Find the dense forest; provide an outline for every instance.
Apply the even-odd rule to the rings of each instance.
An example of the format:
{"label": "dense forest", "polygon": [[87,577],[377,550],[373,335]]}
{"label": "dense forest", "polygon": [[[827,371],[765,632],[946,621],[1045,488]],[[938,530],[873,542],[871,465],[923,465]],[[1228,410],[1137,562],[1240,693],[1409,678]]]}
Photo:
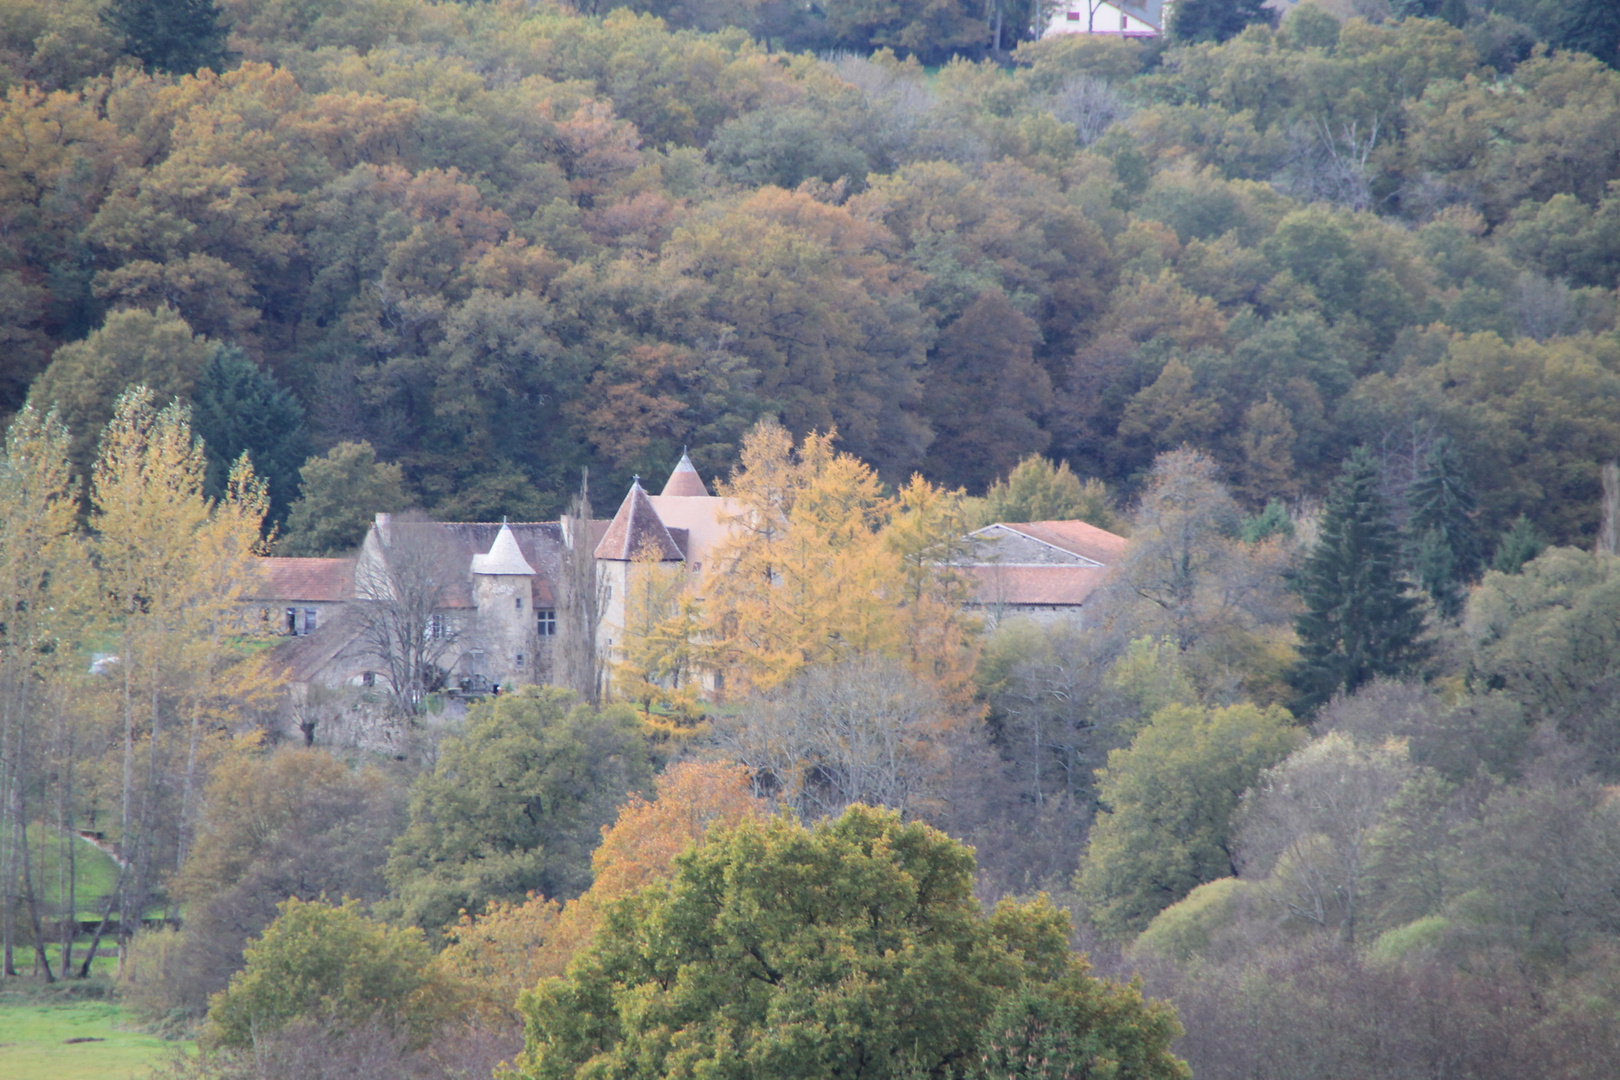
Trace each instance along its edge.
{"label": "dense forest", "polygon": [[[1601,0],[1313,0],[1279,18],[1253,4],[1182,0],[1168,39],[1031,38],[1027,4],[720,1],[643,6],[323,0],[0,0],[0,595],[0,836],[5,978],[87,976],[103,937],[119,944],[119,998],[154,1028],[203,1040],[167,1070],[190,1080],[401,1077],[590,1076],[1128,1077],[1132,1080],[1607,1076],[1620,1053],[1620,562],[1620,10]],[[347,551],[375,511],[417,508],[440,520],[556,519],[577,494],[665,475],[685,447],[703,475],[773,525],[727,551],[736,572],[708,588],[647,572],[613,671],[618,701],[529,686],[432,724],[412,713],[397,755],[278,744],[267,732],[281,677],[234,620],[252,556]],[[1072,517],[1116,530],[1131,543],[1080,623],[993,622],[966,611],[960,536],[977,523]],[[706,701],[673,671],[724,672],[725,700]]]}
{"label": "dense forest", "polygon": [[976,495],[1027,454],[1044,453],[1132,497],[1156,453],[1188,443],[1214,455],[1247,505],[1321,495],[1347,450],[1363,442],[1410,466],[1440,434],[1455,441],[1494,529],[1522,514],[1556,542],[1590,541],[1597,533],[1598,462],[1620,455],[1613,341],[1620,73],[1587,55],[1545,50],[1517,20],[1344,22],[1311,7],[1225,41],[1167,50],[1133,41],[1069,38],[1018,45],[1008,66],[957,58],[936,69],[891,52],[793,55],[732,28],[705,34],[622,8],[595,19],[528,4],[228,4],[230,70],[177,76],[125,66],[95,4],[7,0],[3,137],[5,379],[0,410],[53,402],[76,433],[79,467],[126,382],[199,403],[198,424],[222,463],[250,448],[282,520],[297,497],[304,460],[358,442],[403,470],[404,500],[451,521],[556,517],[588,464],[602,492],[666,471],[685,445],[706,477],[731,469],[744,431],[768,413],[799,434],[836,427],[840,444],[897,483],[913,472]]}

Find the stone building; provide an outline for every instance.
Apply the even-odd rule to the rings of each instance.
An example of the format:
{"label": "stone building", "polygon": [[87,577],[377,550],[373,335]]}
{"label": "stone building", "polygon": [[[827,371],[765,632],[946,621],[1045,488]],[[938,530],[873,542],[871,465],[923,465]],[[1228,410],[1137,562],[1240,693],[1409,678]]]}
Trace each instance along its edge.
{"label": "stone building", "polygon": [[[249,617],[286,639],[272,655],[287,676],[294,716],[346,687],[380,696],[388,689],[390,662],[377,617],[393,608],[410,635],[421,635],[423,664],[432,669],[434,689],[449,698],[482,696],[499,688],[555,681],[570,622],[559,609],[568,567],[576,563],[576,543],[591,546],[599,617],[594,651],[605,671],[624,642],[625,613],[637,560],[644,553],[695,575],[716,572],[715,557],[745,513],[740,503],[712,495],[685,454],[658,495],[649,494],[636,478],[612,519],[590,521],[587,535],[571,536],[567,522],[446,523],[380,513],[355,556],[347,558],[268,558],[260,560],[260,574],[251,591]],[[1125,539],[1079,521],[992,524],[971,534],[975,555],[966,569],[976,585],[972,604],[994,622],[1017,614],[1045,620],[1081,616],[1085,605],[1126,546]]]}

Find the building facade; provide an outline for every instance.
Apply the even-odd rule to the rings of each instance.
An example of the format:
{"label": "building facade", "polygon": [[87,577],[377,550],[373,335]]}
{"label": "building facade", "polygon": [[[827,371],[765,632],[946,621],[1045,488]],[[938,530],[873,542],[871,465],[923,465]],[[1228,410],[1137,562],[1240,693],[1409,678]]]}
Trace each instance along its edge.
{"label": "building facade", "polygon": [[[649,494],[636,478],[614,516],[572,536],[567,522],[446,523],[379,513],[358,552],[351,558],[265,558],[251,593],[249,617],[285,639],[272,654],[288,678],[293,700],[309,700],[314,688],[388,689],[391,676],[389,641],[421,641],[419,662],[432,672],[432,689],[450,696],[479,697],[505,687],[558,681],[559,656],[573,623],[562,610],[570,568],[581,565],[576,545],[590,546],[597,616],[593,652],[606,672],[624,645],[627,608],[638,560],[651,559],[697,576],[719,571],[716,560],[746,508],[732,500],[712,495],[685,454],[658,495]],[[972,605],[993,623],[1018,615],[1044,620],[1077,617],[1125,549],[1125,539],[1077,520],[989,525],[971,534],[973,555],[964,569],[975,584]]]}

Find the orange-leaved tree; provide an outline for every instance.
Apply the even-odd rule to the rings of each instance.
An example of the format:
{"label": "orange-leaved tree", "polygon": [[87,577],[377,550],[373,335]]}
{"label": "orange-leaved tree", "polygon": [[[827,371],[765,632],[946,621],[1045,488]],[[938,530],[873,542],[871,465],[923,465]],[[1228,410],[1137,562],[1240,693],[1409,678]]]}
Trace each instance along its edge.
{"label": "orange-leaved tree", "polygon": [[493,902],[482,915],[464,915],[447,933],[450,943],[440,957],[451,972],[477,986],[486,1012],[512,1012],[518,993],[533,987],[542,977],[562,975],[574,953],[592,939],[610,902],[673,875],[675,857],[704,838],[712,824],[730,827],[747,818],[763,818],[771,812],[770,805],[752,794],[748,771],[731,763],[676,763],[658,778],[652,800],[633,795],[612,825],[603,829],[603,842],[593,856],[594,885],[566,907],[549,898],[533,895],[524,903]]}

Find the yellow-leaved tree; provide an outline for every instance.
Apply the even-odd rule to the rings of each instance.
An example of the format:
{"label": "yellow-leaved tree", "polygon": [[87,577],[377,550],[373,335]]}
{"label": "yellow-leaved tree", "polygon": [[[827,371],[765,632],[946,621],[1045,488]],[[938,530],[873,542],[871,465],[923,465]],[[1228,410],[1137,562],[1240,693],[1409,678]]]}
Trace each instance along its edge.
{"label": "yellow-leaved tree", "polygon": [[204,761],[236,716],[266,699],[276,678],[252,657],[241,604],[254,576],[267,495],[245,455],[233,467],[224,497],[216,501],[203,496],[206,461],[202,445],[192,436],[187,408],[175,402],[158,409],[149,390],[137,386],[122,394],[103,436],[92,476],[92,525],[102,595],[118,652],[111,696],[122,738],[122,769],[118,779],[119,833],[124,861],[116,894],[120,913],[143,911],[157,879],[184,860]]}
{"label": "yellow-leaved tree", "polygon": [[655,549],[643,548],[633,560],[625,603],[624,645],[613,665],[613,687],[619,696],[638,705],[650,730],[665,738],[685,740],[695,733],[704,711],[700,698],[702,671],[713,665],[702,628],[702,603],[695,590],[693,578],[685,562],[663,562]]}
{"label": "yellow-leaved tree", "polygon": [[721,491],[741,506],[730,522],[734,534],[715,556],[706,584],[706,631],[716,664],[740,691],[767,691],[785,683],[807,667],[871,655],[902,659],[918,676],[953,690],[964,688],[973,663],[975,621],[963,613],[969,590],[959,567],[966,552],[961,493],[940,489],[915,476],[896,498],[887,495],[875,471],[854,456],[834,450],[835,432],[808,435],[796,450],[786,429],[766,420],[744,439],[739,469]]}

